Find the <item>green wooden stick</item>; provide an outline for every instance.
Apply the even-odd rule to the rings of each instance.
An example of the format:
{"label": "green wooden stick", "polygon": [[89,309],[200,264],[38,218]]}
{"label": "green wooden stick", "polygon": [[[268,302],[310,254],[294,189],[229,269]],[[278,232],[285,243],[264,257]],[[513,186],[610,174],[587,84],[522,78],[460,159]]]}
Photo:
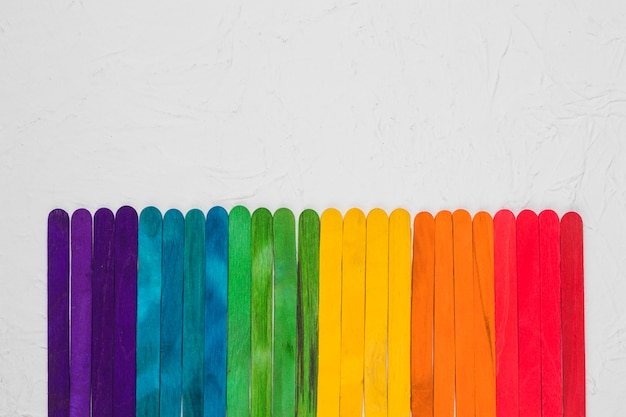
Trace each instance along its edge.
{"label": "green wooden stick", "polygon": [[251,353],[250,337],[251,325],[250,309],[251,275],[251,219],[249,210],[241,205],[232,209],[229,215],[228,302],[228,331],[227,354],[227,415],[231,417],[246,417],[250,415],[250,375]]}
{"label": "green wooden stick", "polygon": [[307,209],[301,213],[299,220],[298,237],[298,303],[297,318],[298,322],[297,343],[297,381],[296,392],[297,398],[296,413],[297,417],[316,417],[317,372],[318,364],[318,322],[319,288],[319,256],[320,234],[320,222],[318,214],[314,210]]}
{"label": "green wooden stick", "polygon": [[251,377],[251,409],[253,417],[268,417],[272,415],[272,297],[272,215],[267,209],[261,208],[255,211],[252,216],[251,240],[252,244],[251,289]]}
{"label": "green wooden stick", "polygon": [[295,221],[293,213],[284,207],[275,212],[274,217],[274,326],[273,383],[273,416],[295,416],[296,388],[296,335],[297,331],[296,318],[297,290],[297,270],[295,232]]}

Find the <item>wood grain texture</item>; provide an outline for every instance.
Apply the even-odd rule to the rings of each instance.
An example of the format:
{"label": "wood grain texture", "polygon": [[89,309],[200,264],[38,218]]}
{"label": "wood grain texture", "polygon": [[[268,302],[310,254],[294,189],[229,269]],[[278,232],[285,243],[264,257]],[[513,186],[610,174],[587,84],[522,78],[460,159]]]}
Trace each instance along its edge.
{"label": "wood grain texture", "polygon": [[68,213],[60,209],[55,209],[48,215],[48,268],[47,272],[48,300],[47,312],[48,316],[48,417],[69,417],[70,380],[70,358],[69,354],[70,346],[69,294],[70,266],[70,226]]}
{"label": "wood grain texture", "polygon": [[316,405],[318,382],[318,316],[319,294],[319,260],[320,238],[320,222],[318,214],[314,210],[307,209],[300,214],[298,229],[298,331],[296,403],[296,417],[314,417],[316,413]]}
{"label": "wood grain texture", "polygon": [[228,314],[227,401],[227,416],[232,417],[246,417],[250,415],[250,384],[251,350],[250,340],[251,322],[250,298],[251,284],[251,218],[249,210],[242,206],[236,206],[231,211],[229,216],[228,281]]}
{"label": "wood grain texture", "polygon": [[131,207],[125,206],[116,211],[115,224],[115,259],[114,264],[115,276],[113,354],[113,417],[125,417],[136,413],[136,328],[137,306],[137,269],[138,219],[136,211]]}
{"label": "wood grain texture", "polygon": [[474,315],[475,371],[475,411],[477,416],[496,417],[496,377],[495,338],[494,253],[494,241],[493,220],[490,214],[485,212],[479,212],[474,216],[473,225],[474,289]]}
{"label": "wood grain texture", "polygon": [[71,260],[70,295],[71,316],[70,377],[70,417],[89,417],[91,409],[91,372],[92,316],[92,221],[91,214],[85,209],[79,209],[74,212],[71,218]]}
{"label": "wood grain texture", "polygon": [[366,416],[381,417],[387,416],[387,343],[389,264],[389,222],[387,214],[382,209],[375,209],[369,212],[366,222],[365,293],[365,333],[364,356],[364,411]]}
{"label": "wood grain texture", "polygon": [[160,362],[161,296],[162,272],[162,219],[160,211],[154,207],[147,207],[141,212],[139,220],[138,241],[137,301],[137,354],[136,363],[137,369],[136,398],[136,417],[158,417],[160,412],[159,399]]}
{"label": "wood grain texture", "polygon": [[539,240],[541,272],[541,379],[542,417],[563,417],[563,393],[561,335],[561,293],[560,270],[560,223],[558,215],[552,210],[541,211],[538,217],[539,227]]}
{"label": "wood grain texture", "polygon": [[341,312],[342,290],[342,263],[343,221],[341,213],[335,209],[327,209],[322,214],[320,223],[319,286],[319,360],[317,406],[317,417],[337,417],[339,413],[340,379],[337,375],[341,362]]}
{"label": "wood grain texture", "polygon": [[296,250],[295,219],[293,213],[284,207],[275,212],[273,221],[274,257],[274,320],[273,363],[273,390],[272,411],[274,416],[295,416],[296,387],[297,312],[297,263]]}
{"label": "wood grain texture", "polygon": [[181,417],[182,379],[183,299],[184,261],[185,220],[181,212],[172,208],[166,212],[163,218],[162,292],[161,297],[161,334],[160,371],[160,417]]}
{"label": "wood grain texture", "polygon": [[205,252],[206,260],[205,283],[204,318],[205,337],[204,348],[204,417],[226,416],[227,339],[228,257],[228,214],[223,207],[214,207],[207,213],[205,229]]}
{"label": "wood grain texture", "polygon": [[435,417],[450,417],[454,415],[455,377],[454,310],[453,244],[452,225],[452,214],[448,211],[440,211],[435,218],[435,255],[434,312],[433,344],[434,348],[434,398],[433,409]]}
{"label": "wood grain texture", "polygon": [[516,224],[517,246],[518,282],[519,348],[519,392],[520,416],[529,417],[541,417],[541,350],[540,331],[541,285],[540,272],[538,216],[530,210],[524,210],[518,216]]}
{"label": "wood grain texture", "polygon": [[273,299],[272,295],[273,273],[273,249],[272,245],[273,221],[271,214],[267,209],[262,208],[255,210],[252,216],[251,237],[252,248],[251,291],[251,359],[251,416],[256,417],[263,417],[270,416],[272,412],[272,311]]}
{"label": "wood grain texture", "polygon": [[472,238],[473,240],[471,215],[466,210],[458,210],[453,213],[452,219],[453,223],[454,292],[455,336],[455,370],[456,412],[458,417],[473,416],[475,411],[474,368],[474,284]]}
{"label": "wood grain texture", "polygon": [[396,417],[406,417],[410,416],[411,382],[411,359],[410,355],[411,337],[411,221],[409,213],[403,209],[396,209],[391,214],[389,220],[389,282],[388,331],[388,415]]}
{"label": "wood grain texture", "polygon": [[340,417],[356,417],[362,415],[363,389],[364,339],[365,293],[365,278],[366,228],[365,217],[362,211],[358,209],[349,209],[344,219],[343,239],[342,276],[341,346],[340,387]]}
{"label": "wood grain texture", "polygon": [[94,215],[93,248],[92,318],[92,416],[111,416],[113,412],[113,337],[114,305],[114,244],[115,222],[114,215],[110,209],[100,208]]}
{"label": "wood grain texture", "polygon": [[200,210],[194,209],[186,213],[185,222],[183,300],[183,332],[182,375],[182,417],[204,417],[204,304],[205,290],[205,220],[204,215]]}
{"label": "wood grain texture", "polygon": [[562,329],[563,369],[563,417],[584,417],[586,413],[585,366],[585,337],[584,314],[584,261],[583,238],[583,223],[580,215],[574,212],[568,212],[561,218],[561,291],[562,303],[561,307]]}
{"label": "wood grain texture", "polygon": [[414,219],[413,257],[412,272],[411,334],[411,403],[412,417],[433,417],[434,386],[433,377],[433,324],[434,302],[435,264],[435,223],[432,215],[427,212],[420,212]]}
{"label": "wood grain texture", "polygon": [[496,412],[498,417],[519,417],[518,333],[517,261],[516,246],[516,222],[514,214],[507,210],[501,210],[494,216],[494,285],[495,309],[496,361]]}

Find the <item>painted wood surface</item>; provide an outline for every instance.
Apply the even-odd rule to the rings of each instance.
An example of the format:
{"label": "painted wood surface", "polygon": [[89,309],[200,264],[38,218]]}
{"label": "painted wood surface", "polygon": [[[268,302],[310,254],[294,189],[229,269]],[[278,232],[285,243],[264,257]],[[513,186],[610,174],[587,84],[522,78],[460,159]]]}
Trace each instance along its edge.
{"label": "painted wood surface", "polygon": [[250,415],[250,385],[251,351],[250,339],[251,323],[250,297],[251,285],[251,218],[249,210],[242,206],[236,206],[230,212],[228,225],[229,229],[228,266],[228,317],[227,370],[227,416],[245,417]]}
{"label": "painted wood surface", "polygon": [[205,238],[206,243],[205,252],[206,260],[205,283],[204,318],[205,335],[204,350],[204,417],[226,416],[227,343],[228,279],[228,214],[223,207],[214,207],[207,213],[205,229],[206,233]]}
{"label": "painted wood surface", "polygon": [[340,370],[341,359],[341,319],[343,224],[342,214],[335,209],[326,209],[320,219],[319,300],[319,365],[318,376],[317,417],[337,417],[339,413],[340,378],[337,378],[337,370]]}
{"label": "painted wood surface", "polygon": [[435,265],[435,223],[432,215],[427,212],[420,212],[414,219],[413,257],[412,272],[411,337],[411,403],[412,417],[432,417],[434,397],[433,388],[433,325],[434,303]]}
{"label": "painted wood surface", "polygon": [[507,210],[501,210],[494,216],[494,276],[496,355],[496,413],[498,417],[519,417],[518,318],[517,273],[516,237],[516,222],[514,214]]}
{"label": "painted wood surface", "polygon": [[319,256],[320,234],[320,222],[318,214],[314,210],[307,209],[300,214],[298,226],[298,287],[297,320],[297,354],[296,417],[314,417],[316,413],[316,405],[318,382],[317,374],[318,368],[318,316],[319,294]]}
{"label": "painted wood surface", "polygon": [[363,393],[364,334],[365,294],[365,280],[366,226],[365,217],[362,211],[358,209],[351,209],[345,214],[343,230],[342,273],[341,348],[340,383],[340,417],[355,417],[362,415]]}

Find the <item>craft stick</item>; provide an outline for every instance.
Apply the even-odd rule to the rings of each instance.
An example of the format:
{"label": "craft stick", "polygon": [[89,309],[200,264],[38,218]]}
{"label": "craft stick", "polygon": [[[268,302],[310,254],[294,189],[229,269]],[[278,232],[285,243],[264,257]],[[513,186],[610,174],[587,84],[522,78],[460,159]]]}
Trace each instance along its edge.
{"label": "craft stick", "polygon": [[319,263],[320,223],[318,214],[314,210],[307,209],[302,212],[299,218],[298,233],[298,299],[297,312],[298,328],[297,347],[296,412],[296,417],[314,417],[316,413],[316,407],[318,356],[318,314],[319,292]]}
{"label": "craft stick", "polygon": [[251,416],[256,417],[263,417],[270,416],[272,412],[272,313],[273,298],[272,294],[273,266],[272,257],[273,253],[272,242],[272,215],[265,207],[255,210],[252,216],[251,238],[252,248],[251,289],[251,355],[252,359],[251,368]]}
{"label": "craft stick", "polygon": [[338,377],[341,361],[341,312],[342,290],[342,258],[343,224],[341,213],[335,209],[327,209],[322,214],[320,223],[319,284],[319,363],[317,401],[317,417],[339,417],[340,378]]}
{"label": "craft stick", "polygon": [[490,214],[485,212],[480,212],[475,215],[473,222],[474,281],[474,306],[475,364],[475,410],[476,416],[487,417],[496,417],[496,380],[495,335],[494,257],[494,239],[493,220]]}
{"label": "craft stick", "polygon": [[185,221],[181,212],[172,208],[166,212],[163,218],[162,233],[163,237],[161,312],[161,331],[160,376],[160,417],[180,417],[181,413],[182,383],[183,306],[184,249],[185,233]]}
{"label": "craft stick", "polygon": [[160,405],[159,398],[161,309],[162,261],[162,219],[160,211],[154,207],[148,207],[141,211],[139,220],[138,239],[137,301],[137,346],[136,365],[137,369],[136,388],[136,417],[146,417],[159,416]]}
{"label": "craft stick", "polygon": [[182,417],[202,417],[204,413],[204,311],[205,285],[205,220],[204,215],[200,210],[194,209],[186,213],[185,222],[184,264],[183,293],[183,338],[182,369]]}
{"label": "craft stick", "polygon": [[561,306],[563,361],[563,417],[584,417],[586,413],[585,378],[585,341],[584,318],[584,262],[583,239],[583,225],[581,217],[576,212],[568,212],[561,220],[561,296],[562,302]]}
{"label": "craft stick", "polygon": [[117,211],[115,221],[115,269],[114,319],[113,380],[113,417],[124,417],[135,414],[136,408],[136,326],[137,304],[137,258],[138,220],[136,211],[132,207],[124,206]]}
{"label": "craft stick", "polygon": [[250,337],[251,327],[251,297],[251,218],[249,210],[242,206],[236,206],[230,212],[228,225],[229,229],[228,266],[228,318],[227,369],[227,415],[233,417],[246,417],[250,415],[250,385],[251,351]]}
{"label": "craft stick", "polygon": [[411,238],[410,215],[405,209],[396,209],[391,214],[389,220],[389,275],[388,336],[388,415],[396,417],[409,417],[411,408],[411,359],[410,355],[411,333]]}
{"label": "craft stick", "polygon": [[365,332],[364,355],[364,410],[366,416],[381,417],[387,417],[387,338],[389,267],[389,220],[387,215],[382,209],[373,209],[367,216],[366,225],[365,286]]}
{"label": "craft stick", "polygon": [[519,417],[518,340],[517,256],[516,251],[516,226],[514,214],[507,210],[501,210],[494,216],[494,273],[496,356],[496,412],[498,417]]}
{"label": "craft stick", "polygon": [[434,296],[434,328],[433,333],[434,345],[434,417],[440,417],[454,416],[455,349],[454,342],[454,290],[452,216],[449,211],[440,211],[435,218],[435,273]]}
{"label": "craft stick", "polygon": [[516,225],[517,243],[518,289],[519,340],[519,415],[525,417],[541,417],[541,360],[540,327],[541,289],[539,247],[539,231],[537,214],[529,210],[524,210],[518,216]]}
{"label": "craft stick", "polygon": [[48,417],[69,417],[70,381],[70,362],[69,351],[70,347],[69,294],[70,250],[69,230],[70,226],[68,214],[59,208],[50,212],[48,219],[48,339]]}
{"label": "craft stick", "polygon": [[414,218],[413,262],[412,269],[411,335],[411,408],[413,417],[433,417],[434,386],[433,375],[433,328],[435,265],[435,224],[432,215],[427,212],[421,212]]}
{"label": "craft stick", "polygon": [[347,212],[344,221],[343,237],[342,280],[341,339],[340,390],[340,417],[346,417],[358,416],[362,415],[363,389],[364,338],[365,278],[366,226],[365,217],[362,211],[353,208]]}
{"label": "craft stick", "polygon": [[473,237],[471,215],[465,210],[457,210],[452,214],[453,228],[454,293],[455,342],[455,365],[456,415],[459,417],[474,416],[475,408],[474,373],[474,355],[475,351],[474,334],[474,281],[472,241]]}
{"label": "craft stick", "polygon": [[92,412],[93,417],[113,415],[113,339],[114,317],[114,244],[115,224],[114,215],[111,210],[102,207],[94,214],[93,249],[93,275],[92,290],[93,294],[92,311]]}
{"label": "craft stick", "polygon": [[92,310],[92,223],[91,214],[85,209],[79,209],[74,212],[71,219],[71,276],[70,280],[71,294],[71,322],[70,395],[70,417],[90,417],[91,405],[91,364]]}
{"label": "craft stick", "polygon": [[227,336],[227,315],[228,261],[228,214],[223,207],[214,207],[207,213],[206,224],[206,244],[205,307],[204,382],[204,417],[221,416],[226,416],[226,384]]}
{"label": "craft stick", "polygon": [[281,208],[275,212],[273,221],[274,257],[274,339],[273,362],[273,388],[272,411],[274,416],[295,416],[295,404],[297,325],[296,309],[297,299],[297,261],[296,256],[295,221],[293,213],[289,209]]}

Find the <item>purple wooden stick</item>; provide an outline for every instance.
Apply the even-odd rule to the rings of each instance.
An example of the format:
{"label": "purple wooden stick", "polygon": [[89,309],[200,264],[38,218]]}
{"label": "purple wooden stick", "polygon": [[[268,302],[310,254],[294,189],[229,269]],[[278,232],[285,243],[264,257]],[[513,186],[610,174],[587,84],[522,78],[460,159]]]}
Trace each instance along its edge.
{"label": "purple wooden stick", "polygon": [[85,209],[79,209],[73,213],[71,220],[71,346],[70,369],[70,417],[90,417],[91,393],[91,349],[92,327],[92,229],[91,214]]}
{"label": "purple wooden stick", "polygon": [[49,213],[48,224],[48,417],[69,417],[69,298],[69,218],[65,211],[57,209]]}
{"label": "purple wooden stick", "polygon": [[115,291],[114,312],[113,411],[113,417],[127,417],[135,415],[136,407],[136,341],[137,279],[138,223],[137,213],[132,207],[124,206],[116,212],[115,253]]}
{"label": "purple wooden stick", "polygon": [[113,213],[109,209],[103,208],[97,211],[94,216],[93,286],[92,323],[92,409],[94,417],[105,417],[112,416],[113,402],[112,390],[113,386],[113,317],[114,285],[114,256],[113,247],[115,226]]}

